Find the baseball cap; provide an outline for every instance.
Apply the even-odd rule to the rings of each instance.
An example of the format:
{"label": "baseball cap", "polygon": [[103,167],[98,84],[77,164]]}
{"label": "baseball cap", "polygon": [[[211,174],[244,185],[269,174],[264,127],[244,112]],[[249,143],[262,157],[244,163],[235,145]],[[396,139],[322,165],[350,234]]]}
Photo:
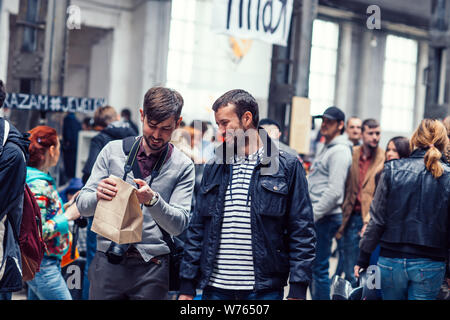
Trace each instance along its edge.
{"label": "baseball cap", "polygon": [[275,125],[280,131],[281,129],[281,128],[278,122],[274,120],[268,118],[264,118],[259,121],[259,125],[261,126],[266,125]]}
{"label": "baseball cap", "polygon": [[345,115],[343,111],[338,108],[334,106],[331,106],[324,111],[323,115],[319,115],[314,117],[317,118],[327,118],[331,120],[344,121],[345,121]]}

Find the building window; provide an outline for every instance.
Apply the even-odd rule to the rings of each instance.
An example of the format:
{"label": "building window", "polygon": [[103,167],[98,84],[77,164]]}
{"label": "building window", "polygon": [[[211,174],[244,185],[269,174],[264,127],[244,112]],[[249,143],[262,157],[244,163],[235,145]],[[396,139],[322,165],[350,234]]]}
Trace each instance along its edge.
{"label": "building window", "polygon": [[384,71],[382,100],[381,119],[381,126],[383,131],[401,132],[408,133],[413,130],[416,78],[418,46],[417,41],[388,34],[386,42],[386,47]]}
{"label": "building window", "polygon": [[335,97],[335,85],[337,65],[337,59],[339,36],[339,24],[316,19],[313,24],[311,55],[309,82],[309,97],[311,100],[311,114],[314,115],[322,114],[327,107],[334,105]]}
{"label": "building window", "polygon": [[[24,28],[23,41],[23,47],[22,47],[25,52],[35,52],[37,47],[37,29],[34,27],[27,26]],[[30,23],[37,23],[38,21],[40,6],[40,0],[28,0],[27,7],[26,17],[26,21]]]}

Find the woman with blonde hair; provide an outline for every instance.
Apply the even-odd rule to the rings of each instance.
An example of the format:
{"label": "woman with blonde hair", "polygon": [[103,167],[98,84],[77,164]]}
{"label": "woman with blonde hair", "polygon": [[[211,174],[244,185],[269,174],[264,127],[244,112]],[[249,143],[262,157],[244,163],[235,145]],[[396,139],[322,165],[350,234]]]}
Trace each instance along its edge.
{"label": "woman with blonde hair", "polygon": [[[450,116],[446,116],[448,117],[444,118],[443,123],[446,128],[447,132],[447,134],[450,140]],[[446,150],[445,154],[447,159],[447,162],[450,163],[450,143],[449,143]]]}
{"label": "woman with blonde hair", "polygon": [[370,210],[371,219],[360,243],[360,254],[355,270],[355,276],[359,276],[361,268],[367,268],[369,264],[370,254],[379,243],[381,248],[378,263],[378,270],[381,277],[381,292],[384,300],[435,300],[444,278],[450,243],[449,206],[450,184],[450,168],[443,156],[449,142],[445,126],[439,120],[423,119],[410,140],[412,154],[407,158],[386,162]]}

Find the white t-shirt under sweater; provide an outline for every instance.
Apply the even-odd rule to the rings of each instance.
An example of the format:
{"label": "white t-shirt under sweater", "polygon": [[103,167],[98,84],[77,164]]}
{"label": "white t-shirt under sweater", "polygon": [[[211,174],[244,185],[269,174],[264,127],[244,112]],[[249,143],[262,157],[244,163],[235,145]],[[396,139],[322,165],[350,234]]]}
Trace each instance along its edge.
{"label": "white t-shirt under sweater", "polygon": [[223,219],[219,249],[214,262],[213,272],[209,280],[209,285],[214,287],[231,290],[253,290],[255,282],[253,260],[250,211],[251,205],[251,198],[249,194],[249,188],[252,174],[257,162],[258,157],[262,152],[262,148],[258,151],[251,155],[247,158],[238,160],[232,165],[232,178],[231,182],[228,186],[225,196]]}

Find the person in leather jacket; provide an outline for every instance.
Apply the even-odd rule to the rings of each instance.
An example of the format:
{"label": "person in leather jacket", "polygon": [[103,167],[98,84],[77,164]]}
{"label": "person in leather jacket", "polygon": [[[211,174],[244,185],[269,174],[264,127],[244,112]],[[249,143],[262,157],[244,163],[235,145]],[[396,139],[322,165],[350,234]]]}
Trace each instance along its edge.
{"label": "person in leather jacket", "polygon": [[284,297],[284,287],[289,276],[290,289],[287,299],[305,299],[307,288],[311,280],[316,240],[312,209],[304,169],[296,157],[278,149],[265,130],[258,127],[258,106],[256,100],[245,90],[231,90],[220,97],[213,105],[217,124],[225,142],[216,149],[216,157],[208,162],[205,168],[194,211],[187,233],[183,259],[180,268],[180,300],[194,299],[197,288],[203,289],[202,299],[255,300],[269,299],[280,300]]}
{"label": "person in leather jacket", "polygon": [[444,125],[439,120],[424,119],[414,133],[410,142],[412,152],[409,158],[386,162],[370,210],[371,218],[360,243],[360,254],[355,270],[355,276],[359,275],[361,268],[367,268],[371,253],[379,242],[381,248],[378,263],[378,270],[381,282],[381,291],[384,300],[417,300],[421,299],[432,300],[436,298],[445,274],[450,245],[449,205],[450,185],[450,168],[443,156],[449,142]]}

